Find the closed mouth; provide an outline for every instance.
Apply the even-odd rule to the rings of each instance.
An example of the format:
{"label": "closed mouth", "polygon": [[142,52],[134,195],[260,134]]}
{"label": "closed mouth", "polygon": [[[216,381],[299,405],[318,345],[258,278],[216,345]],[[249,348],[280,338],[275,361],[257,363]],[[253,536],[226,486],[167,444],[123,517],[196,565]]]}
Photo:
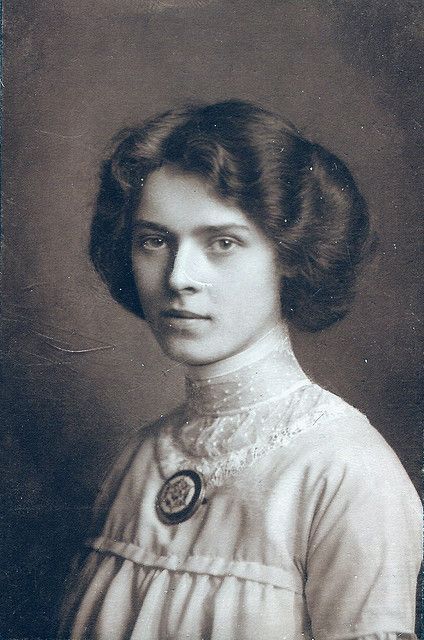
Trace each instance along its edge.
{"label": "closed mouth", "polygon": [[188,311],[184,310],[171,309],[161,312],[161,316],[168,318],[187,319],[210,319],[210,316],[205,316]]}

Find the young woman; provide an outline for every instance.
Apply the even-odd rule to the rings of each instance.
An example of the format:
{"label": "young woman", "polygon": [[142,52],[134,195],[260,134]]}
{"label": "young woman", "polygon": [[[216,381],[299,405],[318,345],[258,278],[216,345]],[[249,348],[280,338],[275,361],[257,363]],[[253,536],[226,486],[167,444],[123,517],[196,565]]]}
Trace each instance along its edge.
{"label": "young woman", "polygon": [[345,164],[320,146],[310,142],[276,116],[245,102],[234,101],[170,111],[120,135],[102,171],[100,190],[92,229],[91,258],[117,301],[148,322],[165,354],[186,366],[186,404],[141,433],[123,455],[100,493],[91,539],[65,606],[63,637],[109,640],[273,640],[317,640],[414,638],[415,587],[421,556],[421,520],[419,500],[396,455],[361,413],[308,379],[296,360],[290,344],[288,324],[312,332],[329,326],[345,315],[352,300],[357,269],[368,243],[367,208]]}

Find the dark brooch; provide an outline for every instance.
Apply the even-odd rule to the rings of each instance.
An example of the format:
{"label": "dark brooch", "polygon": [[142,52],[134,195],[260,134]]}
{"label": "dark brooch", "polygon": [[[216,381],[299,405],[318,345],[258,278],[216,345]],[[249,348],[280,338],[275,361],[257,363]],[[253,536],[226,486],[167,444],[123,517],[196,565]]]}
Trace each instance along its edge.
{"label": "dark brooch", "polygon": [[168,525],[181,523],[190,518],[196,511],[204,499],[204,486],[202,478],[200,474],[192,470],[182,470],[177,472],[165,481],[158,494],[156,500],[156,511],[161,522]]}

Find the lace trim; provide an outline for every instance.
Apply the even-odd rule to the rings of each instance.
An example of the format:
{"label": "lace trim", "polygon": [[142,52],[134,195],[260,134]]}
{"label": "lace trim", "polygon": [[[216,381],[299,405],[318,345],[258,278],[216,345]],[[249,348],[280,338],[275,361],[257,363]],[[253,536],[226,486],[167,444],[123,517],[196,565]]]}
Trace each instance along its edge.
{"label": "lace trim", "polygon": [[[220,486],[244,469],[252,465],[266,454],[289,444],[295,437],[312,428],[324,417],[328,419],[346,415],[346,406],[335,397],[309,382],[307,388],[299,389],[288,396],[271,402],[264,408],[239,414],[237,416],[201,417],[191,420],[184,419],[183,412],[179,424],[169,423],[164,429],[157,440],[157,448],[159,463],[163,475],[167,477],[179,470],[189,468],[201,473],[205,480],[206,488]],[[187,438],[186,430],[193,433],[193,439]]]}

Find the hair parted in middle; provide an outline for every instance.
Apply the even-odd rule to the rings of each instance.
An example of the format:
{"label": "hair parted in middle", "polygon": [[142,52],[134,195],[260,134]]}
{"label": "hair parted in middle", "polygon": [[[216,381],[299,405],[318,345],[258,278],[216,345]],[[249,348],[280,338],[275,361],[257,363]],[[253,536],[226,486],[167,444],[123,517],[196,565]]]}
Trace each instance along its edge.
{"label": "hair parted in middle", "polygon": [[112,152],[102,165],[99,191],[91,230],[90,253],[93,264],[118,302],[136,315],[143,317],[132,269],[131,252],[131,233],[133,216],[140,205],[144,184],[152,172],[167,165],[203,179],[222,201],[237,207],[256,223],[273,242],[282,267],[281,298],[282,315],[299,329],[309,331],[320,330],[343,318],[352,303],[358,267],[365,252],[369,233],[369,224],[366,204],[349,170],[341,160],[321,146],[306,139],[292,126],[276,115],[245,101],[234,100],[204,105],[192,105],[170,110],[136,127],[121,131],[114,140]]}

